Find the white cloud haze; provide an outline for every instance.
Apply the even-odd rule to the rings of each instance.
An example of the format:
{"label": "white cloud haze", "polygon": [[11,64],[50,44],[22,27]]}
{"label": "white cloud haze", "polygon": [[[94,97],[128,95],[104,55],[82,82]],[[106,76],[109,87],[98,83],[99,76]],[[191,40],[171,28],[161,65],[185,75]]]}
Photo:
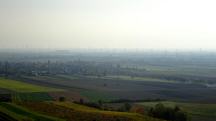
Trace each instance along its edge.
{"label": "white cloud haze", "polygon": [[0,48],[23,48],[27,46],[34,48],[134,48],[147,49],[151,48],[158,49],[197,49],[201,48],[208,49],[212,49],[216,48],[216,18],[215,14],[216,10],[216,1],[212,0],[132,0],[0,0]]}

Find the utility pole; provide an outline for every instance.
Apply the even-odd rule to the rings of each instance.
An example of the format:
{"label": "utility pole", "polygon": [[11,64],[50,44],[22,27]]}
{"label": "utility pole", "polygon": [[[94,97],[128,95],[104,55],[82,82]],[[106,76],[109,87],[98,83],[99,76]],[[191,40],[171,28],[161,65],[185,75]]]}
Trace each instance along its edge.
{"label": "utility pole", "polygon": [[8,66],[9,64],[7,60],[5,63],[5,68],[4,73],[6,79],[8,76]]}
{"label": "utility pole", "polygon": [[50,74],[50,63],[51,63],[49,59],[48,61],[48,74]]}

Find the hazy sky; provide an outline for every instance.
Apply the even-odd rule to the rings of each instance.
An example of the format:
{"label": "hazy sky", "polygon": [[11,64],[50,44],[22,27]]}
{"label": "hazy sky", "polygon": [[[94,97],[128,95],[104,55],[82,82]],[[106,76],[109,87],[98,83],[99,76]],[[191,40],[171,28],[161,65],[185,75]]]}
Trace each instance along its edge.
{"label": "hazy sky", "polygon": [[157,49],[197,49],[201,48],[206,49],[211,49],[216,48],[216,0],[0,0],[0,48],[23,48],[27,47],[32,48],[135,48],[148,49],[152,48]]}

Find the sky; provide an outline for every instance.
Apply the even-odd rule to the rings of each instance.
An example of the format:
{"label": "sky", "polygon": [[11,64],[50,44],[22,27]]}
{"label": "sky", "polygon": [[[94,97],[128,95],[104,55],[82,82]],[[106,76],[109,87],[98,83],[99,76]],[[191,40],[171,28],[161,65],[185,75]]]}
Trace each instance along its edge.
{"label": "sky", "polygon": [[216,0],[0,0],[0,48],[48,48],[63,48],[67,49],[78,48],[86,48],[125,49],[197,49],[216,49],[216,6]]}

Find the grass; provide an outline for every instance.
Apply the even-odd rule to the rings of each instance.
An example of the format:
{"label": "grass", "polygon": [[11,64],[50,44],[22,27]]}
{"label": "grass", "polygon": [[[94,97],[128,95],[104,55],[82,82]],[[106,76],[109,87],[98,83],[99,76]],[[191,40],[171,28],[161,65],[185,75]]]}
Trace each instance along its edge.
{"label": "grass", "polygon": [[147,64],[143,65],[124,65],[123,68],[135,68],[141,71],[143,71],[143,70],[157,74],[172,75],[184,75],[193,76],[197,75],[197,76],[201,75],[206,76],[213,76],[214,78],[216,70],[215,67],[216,66],[209,66],[205,65],[205,66],[200,65],[184,64],[177,65],[173,64],[169,65],[150,64]]}
{"label": "grass", "polygon": [[64,79],[71,79],[69,80],[79,79],[79,77],[74,76],[62,75],[57,75],[57,77]]}
{"label": "grass", "polygon": [[42,113],[50,116],[57,117],[70,121],[161,121],[161,120],[153,118],[139,114],[133,113],[122,112],[108,111],[104,111],[97,109],[92,108],[77,104],[76,104],[69,102],[29,102],[25,103],[21,103],[21,105],[27,108],[37,112],[44,112]]}
{"label": "grass", "polygon": [[79,92],[81,93],[80,94],[85,97],[89,99],[89,101],[93,102],[97,102],[99,100],[106,101],[110,101],[116,99],[115,97],[114,97],[110,94],[97,91],[89,90],[83,90]]}
{"label": "grass", "polygon": [[143,77],[138,77],[124,76],[107,76],[108,78],[113,79],[127,80],[136,81],[144,81],[159,82],[174,83],[176,83],[176,81],[172,80],[168,80],[155,78]]}
{"label": "grass", "polygon": [[95,108],[89,107],[82,105],[69,102],[53,102],[54,104],[66,107],[76,110],[85,111],[101,111],[99,109]]}
{"label": "grass", "polygon": [[19,121],[24,120],[30,119],[26,116],[22,115],[20,115],[14,112],[9,110],[5,107],[1,106],[2,105],[0,102],[0,113],[1,111],[4,115],[5,114],[10,117],[14,119]]}
{"label": "grass", "polygon": [[47,87],[34,85],[26,83],[13,80],[2,78],[0,78],[0,88],[6,89],[17,92],[46,92],[59,91],[63,91],[60,89],[58,89]]}
{"label": "grass", "polygon": [[61,119],[52,117],[44,115],[34,112],[33,112],[29,110],[14,104],[10,103],[0,103],[0,111],[3,112],[9,116],[19,121],[25,121],[23,120],[34,121],[41,121],[39,120],[44,121],[64,121]]}
{"label": "grass", "polygon": [[149,102],[137,103],[148,107],[152,107],[159,103],[161,103],[168,107],[170,107],[179,106],[182,110],[187,112],[192,118],[195,117],[206,117],[215,118],[216,120],[216,104],[205,104],[189,103],[174,102],[168,101],[165,101],[161,102]]}
{"label": "grass", "polygon": [[[96,76],[84,76],[82,77],[91,78],[101,79],[116,80],[121,80],[136,81],[142,81],[157,82],[172,83],[178,83],[177,81],[173,80],[168,80],[156,78],[144,77],[134,77],[123,75],[117,75],[119,76],[113,75],[107,75],[109,76],[104,76],[100,77]],[[72,79],[72,76],[71,77]]]}
{"label": "grass", "polygon": [[54,102],[54,104],[65,107],[72,109],[76,111],[78,111],[88,113],[95,115],[110,116],[117,118],[123,117],[130,120],[135,121],[160,121],[162,120],[151,118],[147,116],[142,115],[134,113],[124,112],[109,111],[105,111],[89,107],[78,104],[76,104],[69,102]]}
{"label": "grass", "polygon": [[149,71],[156,73],[168,75],[174,75],[178,74],[185,75],[192,75],[190,76],[199,75],[197,76],[201,75],[210,76],[215,76],[216,69],[215,68],[215,67],[198,66],[190,65],[173,66],[160,66],[146,65],[142,68],[144,68]]}
{"label": "grass", "polygon": [[15,101],[52,101],[53,99],[48,93],[44,92],[32,92],[30,93],[13,93],[12,96],[12,100]]}

